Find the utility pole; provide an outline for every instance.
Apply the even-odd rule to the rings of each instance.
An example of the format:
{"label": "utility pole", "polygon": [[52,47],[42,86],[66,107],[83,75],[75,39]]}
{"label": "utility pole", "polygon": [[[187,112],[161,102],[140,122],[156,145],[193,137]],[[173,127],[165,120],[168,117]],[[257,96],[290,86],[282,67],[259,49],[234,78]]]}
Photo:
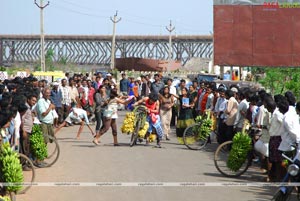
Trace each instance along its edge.
{"label": "utility pole", "polygon": [[39,9],[40,7],[40,27],[41,43],[41,69],[42,71],[46,71],[45,62],[45,57],[44,40],[44,19],[43,12],[44,8],[46,8],[49,4],[49,0],[46,5],[44,5],[43,0],[40,0],[40,6],[36,1],[36,0],[34,1],[36,2],[34,2]]}
{"label": "utility pole", "polygon": [[115,39],[116,25],[121,19],[122,18],[117,19],[118,11],[116,11],[116,13],[112,19],[112,17],[110,18],[113,23],[113,34],[112,38],[111,53],[111,69],[112,71],[115,67]]}
{"label": "utility pole", "polygon": [[168,28],[166,25],[166,28],[169,33],[169,47],[168,58],[168,62],[167,71],[169,75],[170,72],[171,59],[172,55],[172,33],[175,29],[176,28],[172,26],[172,22],[170,19],[170,23]]}

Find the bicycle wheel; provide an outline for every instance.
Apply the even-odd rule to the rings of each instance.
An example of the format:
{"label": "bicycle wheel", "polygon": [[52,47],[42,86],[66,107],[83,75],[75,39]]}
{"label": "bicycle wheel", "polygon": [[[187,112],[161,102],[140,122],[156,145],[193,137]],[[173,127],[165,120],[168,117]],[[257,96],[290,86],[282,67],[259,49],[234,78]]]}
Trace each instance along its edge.
{"label": "bicycle wheel", "polygon": [[219,172],[223,175],[227,177],[237,177],[241,175],[246,172],[250,164],[249,162],[249,158],[248,156],[245,162],[244,162],[238,171],[234,171],[230,170],[227,166],[227,163],[231,147],[232,143],[232,141],[227,141],[218,146],[217,150],[215,151],[214,158],[214,162],[215,166]]}
{"label": "bicycle wheel", "polygon": [[208,138],[204,139],[200,139],[199,137],[199,133],[198,132],[201,126],[201,124],[197,123],[195,124],[193,124],[187,127],[184,132],[183,137],[184,144],[190,149],[193,150],[200,150],[205,147],[208,141]]}
{"label": "bicycle wheel", "polygon": [[19,158],[21,166],[22,164],[23,172],[24,181],[25,185],[18,191],[17,190],[17,194],[22,194],[29,190],[29,188],[32,186],[30,185],[35,179],[35,171],[34,166],[32,162],[26,155],[19,153]]}
{"label": "bicycle wheel", "polygon": [[56,138],[52,136],[47,136],[49,140],[48,144],[47,142],[47,148],[48,156],[45,160],[44,158],[45,166],[45,167],[49,167],[56,163],[59,157],[60,153],[60,148],[58,142]]}
{"label": "bicycle wheel", "polygon": [[136,123],[134,130],[134,132],[132,134],[130,143],[130,147],[131,147],[136,144],[138,136],[138,132],[141,124],[140,118]]}

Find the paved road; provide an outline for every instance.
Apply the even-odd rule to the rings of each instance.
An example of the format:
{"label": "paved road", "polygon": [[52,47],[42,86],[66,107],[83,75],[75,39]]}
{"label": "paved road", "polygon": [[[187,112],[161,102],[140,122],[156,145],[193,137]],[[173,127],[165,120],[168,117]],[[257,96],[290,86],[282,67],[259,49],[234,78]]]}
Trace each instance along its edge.
{"label": "paved road", "polygon": [[[264,200],[270,200],[275,188],[238,186],[232,187],[201,186],[193,187],[176,186],[160,187],[155,187],[131,186],[138,182],[210,182],[214,184],[222,182],[261,182],[263,178],[256,168],[252,168],[243,176],[237,179],[224,178],[216,170],[213,163],[213,153],[216,148],[216,144],[209,144],[204,151],[193,151],[189,150],[184,146],[178,144],[175,135],[175,130],[173,130],[171,141],[164,141],[163,148],[146,147],[141,145],[130,148],[128,144],[130,137],[119,132],[119,141],[122,146],[116,148],[112,144],[112,136],[110,131],[102,138],[101,146],[94,146],[92,143],[92,137],[87,128],[85,128],[80,140],[75,139],[78,126],[72,126],[61,130],[58,136],[61,150],[61,155],[58,162],[50,168],[37,169],[37,182],[131,182],[128,186],[98,187],[94,186],[78,187],[63,187],[57,186],[53,187],[39,186],[33,187],[24,195],[18,195],[17,200],[28,201],[68,201],[101,200],[105,201],[116,200],[128,201],[139,200],[189,201],[199,200],[214,201],[236,201],[245,200],[249,201]],[[125,112],[120,112],[120,116],[118,124],[120,129]]]}

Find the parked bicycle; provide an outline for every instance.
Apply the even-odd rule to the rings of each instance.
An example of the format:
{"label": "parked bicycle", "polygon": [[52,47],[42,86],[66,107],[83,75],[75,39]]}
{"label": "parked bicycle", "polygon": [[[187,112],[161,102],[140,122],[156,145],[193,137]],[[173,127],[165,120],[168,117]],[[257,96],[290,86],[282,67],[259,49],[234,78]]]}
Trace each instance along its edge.
{"label": "parked bicycle", "polygon": [[245,160],[242,164],[238,169],[234,171],[228,167],[228,160],[230,153],[230,151],[233,145],[233,141],[227,141],[218,146],[217,150],[215,151],[214,158],[214,162],[215,166],[219,172],[223,175],[227,177],[236,177],[240,176],[245,173],[252,163],[252,159],[256,156],[254,146],[257,141],[258,141],[262,134],[261,129],[255,128],[250,128],[248,125],[249,129],[245,129],[246,133],[242,135],[249,135],[251,139],[251,148],[249,152],[248,152]]}
{"label": "parked bicycle", "polygon": [[212,128],[212,122],[210,118],[210,113],[209,112],[202,116],[198,116],[196,119],[196,123],[191,125],[186,128],[183,134],[183,141],[184,143],[189,149],[194,150],[200,150],[204,148],[211,140],[210,136],[216,132],[210,128]]}

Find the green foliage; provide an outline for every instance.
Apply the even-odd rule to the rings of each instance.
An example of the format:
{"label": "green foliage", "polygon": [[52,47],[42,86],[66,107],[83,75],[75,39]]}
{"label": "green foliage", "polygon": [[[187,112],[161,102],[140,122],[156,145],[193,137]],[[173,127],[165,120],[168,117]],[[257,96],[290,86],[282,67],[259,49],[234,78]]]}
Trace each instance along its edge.
{"label": "green foliage", "polygon": [[0,171],[1,175],[0,180],[2,182],[12,183],[10,184],[19,183],[11,186],[10,185],[6,187],[6,190],[11,192],[15,192],[21,189],[22,187],[20,184],[22,183],[24,179],[22,170],[22,166],[19,159],[18,154],[12,150],[9,144],[10,143],[4,143],[1,148],[0,159]]}
{"label": "green foliage", "polygon": [[54,57],[54,53],[53,49],[49,49],[49,51],[48,49],[45,55],[45,59],[46,71],[54,71],[55,69],[54,63],[53,61]]}
{"label": "green foliage", "polygon": [[30,136],[30,147],[33,155],[39,160],[44,160],[48,155],[47,150],[47,146],[44,140],[43,134],[39,125],[34,125],[32,130],[32,134]]}
{"label": "green foliage", "polygon": [[254,69],[254,72],[261,72],[265,73],[265,77],[258,80],[258,82],[262,84],[267,90],[270,90],[271,94],[275,95],[276,94],[281,94],[288,90],[292,91],[297,98],[299,98],[300,96],[299,91],[300,93],[300,84],[299,80],[300,76],[300,69],[298,68],[292,68],[286,67],[284,68],[258,68]]}
{"label": "green foliage", "polygon": [[67,58],[65,57],[61,57],[58,63],[64,65],[68,64],[67,63]]}
{"label": "green foliage", "polygon": [[6,71],[6,68],[2,66],[0,66],[0,71]]}
{"label": "green foliage", "polygon": [[235,172],[238,171],[246,160],[249,152],[252,148],[251,141],[251,139],[248,134],[244,134],[244,133],[239,132],[234,136],[233,141],[233,143],[230,151],[227,163],[227,167],[231,170]]}

